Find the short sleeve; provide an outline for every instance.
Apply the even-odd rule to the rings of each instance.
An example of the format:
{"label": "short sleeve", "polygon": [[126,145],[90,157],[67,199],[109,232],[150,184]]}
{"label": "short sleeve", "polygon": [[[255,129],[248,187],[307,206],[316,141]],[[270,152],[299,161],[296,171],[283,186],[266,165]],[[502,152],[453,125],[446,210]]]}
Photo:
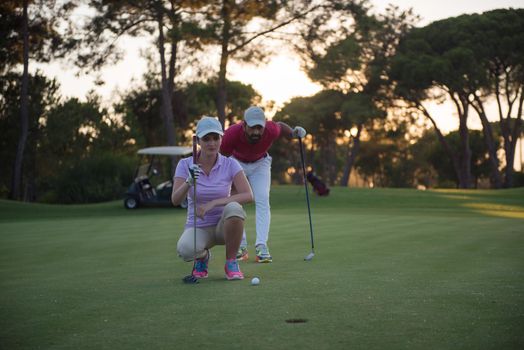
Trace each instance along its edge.
{"label": "short sleeve", "polygon": [[232,134],[232,130],[229,130],[229,127],[225,132],[223,137],[222,140],[220,148],[220,152],[225,155],[231,155],[233,151],[232,142],[231,144]]}
{"label": "short sleeve", "polygon": [[272,141],[278,139],[281,133],[281,127],[279,123],[271,121],[269,121],[265,124],[267,124],[266,129],[268,129],[268,131],[270,131]]}
{"label": "short sleeve", "polygon": [[232,179],[239,173],[237,172],[243,171],[243,169],[237,160],[233,158],[228,158],[231,164],[230,165],[230,169],[231,177]]}
{"label": "short sleeve", "polygon": [[189,175],[189,168],[191,157],[181,159],[178,163],[176,168],[174,178],[177,178],[175,177],[186,179]]}

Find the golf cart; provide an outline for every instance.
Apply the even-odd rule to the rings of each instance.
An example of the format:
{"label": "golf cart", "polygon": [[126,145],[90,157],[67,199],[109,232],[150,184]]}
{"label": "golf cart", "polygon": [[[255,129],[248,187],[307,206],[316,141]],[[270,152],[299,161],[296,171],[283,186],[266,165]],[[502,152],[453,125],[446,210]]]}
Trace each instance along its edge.
{"label": "golf cart", "polygon": [[[137,153],[141,156],[142,164],[138,166],[135,172],[134,180],[125,194],[124,201],[125,208],[130,209],[136,209],[143,206],[172,206],[171,197],[173,183],[171,178],[154,186],[151,182],[151,177],[159,174],[155,165],[155,160],[158,164],[157,156],[167,156],[180,158],[191,154],[192,150],[190,147],[170,146],[163,147],[155,147],[140,149]],[[187,200],[180,207],[187,208]],[[144,159],[148,159],[148,162],[144,162]]]}

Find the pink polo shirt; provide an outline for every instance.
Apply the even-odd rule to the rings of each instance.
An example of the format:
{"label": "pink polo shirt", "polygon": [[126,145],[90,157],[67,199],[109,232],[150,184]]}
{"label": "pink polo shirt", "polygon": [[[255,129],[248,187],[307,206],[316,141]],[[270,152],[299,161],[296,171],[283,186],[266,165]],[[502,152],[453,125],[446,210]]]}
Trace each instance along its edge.
{"label": "pink polo shirt", "polygon": [[249,142],[244,132],[242,122],[240,122],[229,127],[225,132],[222,141],[220,150],[223,154],[232,155],[237,159],[243,162],[253,162],[265,156],[272,144],[280,135],[281,131],[281,127],[278,123],[271,121],[266,121],[264,132],[259,142],[252,144]]}
{"label": "pink polo shirt", "polygon": [[[197,205],[202,205],[215,199],[229,197],[233,179],[242,169],[239,163],[234,159],[223,156],[219,154],[218,158],[209,175],[202,173],[197,180]],[[203,219],[197,217],[196,227],[203,227],[216,226],[223,212],[224,206],[214,208],[207,213]],[[189,176],[189,168],[193,163],[192,156],[180,160],[177,165],[174,177],[185,179]],[[194,214],[193,205],[193,189],[192,186],[188,192],[188,205],[187,218],[185,228],[193,227]]]}

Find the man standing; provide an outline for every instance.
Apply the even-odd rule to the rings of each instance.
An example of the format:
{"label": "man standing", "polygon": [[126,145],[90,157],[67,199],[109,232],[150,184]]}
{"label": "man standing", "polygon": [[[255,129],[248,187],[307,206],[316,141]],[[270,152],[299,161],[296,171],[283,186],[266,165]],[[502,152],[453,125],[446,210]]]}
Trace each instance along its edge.
{"label": "man standing", "polygon": [[[282,122],[267,121],[263,110],[259,107],[251,106],[245,112],[243,121],[229,127],[224,134],[220,150],[223,155],[231,156],[237,160],[244,170],[253,192],[256,208],[256,240],[255,244],[256,262],[265,263],[273,262],[267,244],[269,236],[270,221],[271,217],[269,199],[271,180],[271,167],[272,157],[267,153],[274,141],[280,137],[293,138],[303,138],[306,134],[305,129],[299,126],[293,128]],[[241,260],[247,260],[248,256],[246,235],[244,230],[242,241],[237,257]]]}

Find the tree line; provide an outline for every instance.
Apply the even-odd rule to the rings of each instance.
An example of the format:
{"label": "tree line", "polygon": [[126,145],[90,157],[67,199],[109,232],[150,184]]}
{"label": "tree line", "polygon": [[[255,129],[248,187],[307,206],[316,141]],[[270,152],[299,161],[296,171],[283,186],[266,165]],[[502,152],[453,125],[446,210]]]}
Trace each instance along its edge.
{"label": "tree line", "polygon": [[[373,14],[369,1],[241,1],[121,0],[49,1],[9,0],[0,4],[0,27],[1,95],[0,100],[1,156],[0,195],[8,198],[54,202],[88,202],[118,198],[130,180],[136,149],[148,146],[186,144],[193,121],[204,114],[216,115],[224,125],[236,122],[249,105],[260,102],[261,97],[251,86],[226,79],[231,60],[253,63],[269,61],[276,47],[292,50],[300,57],[308,77],[323,86],[323,90],[313,96],[295,98],[278,110],[274,119],[304,126],[310,133],[306,141],[309,166],[331,185],[347,186],[353,170],[376,186],[453,186],[470,189],[486,179],[493,189],[522,184],[521,174],[514,174],[513,165],[517,140],[522,137],[522,109],[524,97],[524,10],[504,9],[445,19],[420,28],[415,27],[418,18],[411,10],[401,11],[391,5],[383,14]],[[81,72],[96,71],[121,59],[118,41],[125,36],[147,38],[151,48],[147,58],[150,68],[143,77],[143,83],[125,90],[109,109],[103,108],[98,96],[91,92],[84,102],[61,98],[57,81],[39,71],[29,75],[29,63],[59,60],[74,63]],[[274,177],[281,182],[298,181],[299,158],[294,146],[282,141],[275,145]],[[444,136],[427,106],[429,102],[449,100],[457,111],[459,130]],[[483,131],[470,130],[467,121],[479,117]],[[421,120],[426,120],[430,128],[413,129]],[[489,115],[488,102],[496,105],[496,115]],[[165,172],[173,172],[173,161]],[[217,63],[205,60],[215,56]]]}

